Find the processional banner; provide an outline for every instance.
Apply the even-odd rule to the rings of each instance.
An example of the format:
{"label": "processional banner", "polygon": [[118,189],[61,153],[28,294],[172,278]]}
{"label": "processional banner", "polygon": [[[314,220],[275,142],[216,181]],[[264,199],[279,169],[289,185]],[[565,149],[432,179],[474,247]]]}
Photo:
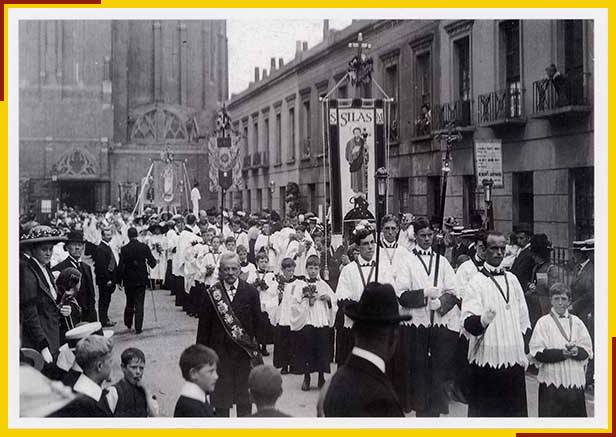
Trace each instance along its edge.
{"label": "processional banner", "polygon": [[228,137],[211,137],[208,146],[210,184],[209,188],[211,192],[216,192],[222,190],[228,190],[232,188],[237,190],[241,190],[242,182],[242,161],[240,158],[240,150],[239,143],[241,139],[233,136]]}
{"label": "processional banner", "polygon": [[330,101],[328,106],[329,144],[331,195],[331,208],[332,234],[343,234],[343,222],[357,210],[360,205],[366,206],[372,217],[376,216],[375,174],[377,168],[383,165],[385,153],[384,138],[384,119],[383,100],[367,99],[341,99]]}

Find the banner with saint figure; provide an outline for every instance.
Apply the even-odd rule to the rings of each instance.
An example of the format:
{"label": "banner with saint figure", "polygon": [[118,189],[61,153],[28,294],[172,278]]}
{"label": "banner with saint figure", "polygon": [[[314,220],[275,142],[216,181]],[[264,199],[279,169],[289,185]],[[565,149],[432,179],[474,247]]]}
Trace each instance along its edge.
{"label": "banner with saint figure", "polygon": [[384,145],[384,120],[383,101],[372,99],[341,99],[329,101],[328,118],[329,132],[332,223],[332,233],[337,234],[343,233],[343,221],[349,218],[367,214],[376,217],[375,173],[377,168],[384,165],[385,150]]}

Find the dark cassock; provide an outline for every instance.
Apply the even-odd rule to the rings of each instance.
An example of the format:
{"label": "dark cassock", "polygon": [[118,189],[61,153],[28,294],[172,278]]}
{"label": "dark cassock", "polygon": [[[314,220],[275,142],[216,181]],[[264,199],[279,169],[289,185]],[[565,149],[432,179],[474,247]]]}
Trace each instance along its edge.
{"label": "dark cassock", "polygon": [[[525,372],[528,365],[523,336],[530,328],[529,314],[522,288],[516,276],[511,273],[485,263],[480,272],[471,278],[466,288],[462,306],[462,316],[465,333],[469,338],[468,360],[470,365],[469,417],[528,417],[527,406]],[[485,327],[480,318],[490,309],[495,310],[495,318]]]}
{"label": "dark cassock", "polygon": [[400,345],[404,344],[406,355],[403,362],[407,362],[408,376],[403,380],[407,382],[404,388],[400,387],[398,391],[404,390],[405,410],[415,410],[418,417],[436,417],[449,412],[449,393],[455,377],[455,354],[458,344],[460,322],[459,293],[455,272],[445,257],[433,251],[431,246],[424,250],[417,246],[410,258],[411,282],[401,294],[399,300],[405,314],[413,315],[411,321],[403,323],[401,332]]}
{"label": "dark cassock", "polygon": [[[342,268],[336,290],[336,297],[338,304],[338,313],[336,317],[336,339],[335,362],[339,365],[344,364],[349,356],[354,345],[354,339],[351,330],[353,322],[349,317],[344,314],[345,307],[353,302],[359,302],[365,288],[368,283],[375,281],[376,275],[376,253],[370,260],[366,260],[360,254],[356,261],[351,262]],[[388,263],[383,255],[379,263],[378,282],[391,284],[395,289],[395,282],[392,269],[388,267]]]}
{"label": "dark cassock", "polygon": [[224,302],[230,302],[230,306],[241,328],[249,338],[254,340],[261,310],[258,289],[239,279],[231,286],[225,283],[220,282],[209,288],[209,294],[203,298],[203,303],[199,317],[199,321],[196,342],[211,348],[219,355],[218,370],[219,377],[214,391],[210,396],[211,404],[217,412],[227,410],[226,415],[233,404],[237,405],[238,416],[245,416],[251,414],[251,403],[248,391],[248,378],[250,370],[250,357],[246,351],[234,341],[221,321],[220,305],[215,309],[212,299],[217,290],[225,295]]}

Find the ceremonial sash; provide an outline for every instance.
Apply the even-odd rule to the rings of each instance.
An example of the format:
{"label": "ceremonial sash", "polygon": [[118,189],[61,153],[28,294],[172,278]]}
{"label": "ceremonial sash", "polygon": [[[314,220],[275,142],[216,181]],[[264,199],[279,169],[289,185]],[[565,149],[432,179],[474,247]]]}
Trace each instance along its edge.
{"label": "ceremonial sash", "polygon": [[230,299],[226,291],[220,281],[209,288],[207,292],[216,313],[227,335],[241,348],[247,353],[250,359],[251,368],[264,363],[263,359],[259,351],[259,347],[249,335],[245,331],[242,327],[240,321],[234,312],[231,305]]}

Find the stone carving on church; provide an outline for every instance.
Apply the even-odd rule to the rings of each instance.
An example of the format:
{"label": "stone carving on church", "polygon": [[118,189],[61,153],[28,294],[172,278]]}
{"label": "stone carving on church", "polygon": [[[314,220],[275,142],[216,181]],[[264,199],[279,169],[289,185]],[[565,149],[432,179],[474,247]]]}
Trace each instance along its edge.
{"label": "stone carving on church", "polygon": [[197,143],[199,135],[198,125],[196,120],[195,111],[188,108],[176,105],[170,105],[158,103],[141,106],[134,109],[129,117],[130,135],[131,142],[139,144],[158,144],[181,143]]}
{"label": "stone carving on church", "polygon": [[96,161],[89,152],[80,148],[73,148],[62,154],[58,160],[52,167],[52,173],[60,177],[81,177],[96,176]]}

